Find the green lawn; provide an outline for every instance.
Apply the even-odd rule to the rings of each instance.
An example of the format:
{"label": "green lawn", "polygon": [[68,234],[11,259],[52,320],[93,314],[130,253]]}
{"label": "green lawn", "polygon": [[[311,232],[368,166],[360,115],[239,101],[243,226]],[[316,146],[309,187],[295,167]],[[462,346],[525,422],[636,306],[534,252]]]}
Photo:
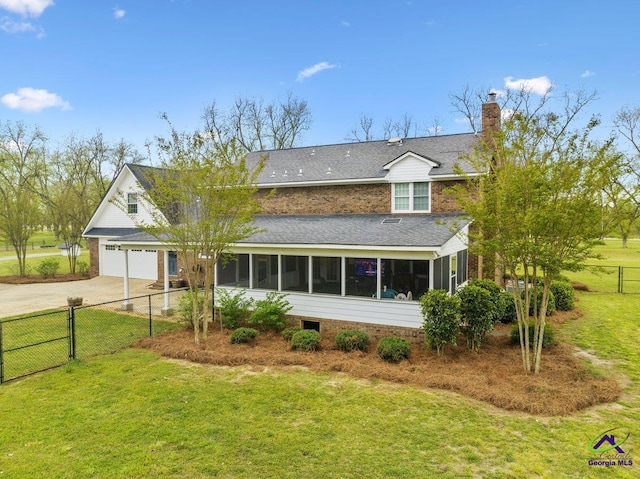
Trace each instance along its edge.
{"label": "green lawn", "polygon": [[[567,417],[548,418],[507,412],[450,392],[358,380],[343,374],[317,374],[295,368],[288,370],[211,367],[164,359],[149,351],[132,349],[79,362],[0,387],[0,477],[97,478],[256,478],[391,478],[520,478],[524,477],[561,478],[639,477],[640,449],[640,296],[591,292],[579,294],[578,305],[586,315],[559,327],[558,337],[589,351],[606,363],[591,366],[600,374],[615,374],[624,386],[624,395],[617,403],[604,405]],[[587,464],[596,455],[588,449],[594,438],[613,427],[617,438],[631,434],[624,447],[634,462],[633,466],[594,467]]]}

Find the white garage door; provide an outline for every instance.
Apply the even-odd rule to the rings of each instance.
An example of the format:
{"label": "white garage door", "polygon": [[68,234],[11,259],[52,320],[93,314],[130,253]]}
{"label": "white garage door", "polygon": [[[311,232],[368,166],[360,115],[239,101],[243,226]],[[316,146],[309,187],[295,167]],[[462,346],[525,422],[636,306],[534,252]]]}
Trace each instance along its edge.
{"label": "white garage door", "polygon": [[[128,256],[129,268],[129,277],[132,278],[158,280],[157,267],[157,250],[129,250]],[[112,245],[102,245],[100,252],[100,275],[124,277],[124,252],[120,250],[118,246]]]}

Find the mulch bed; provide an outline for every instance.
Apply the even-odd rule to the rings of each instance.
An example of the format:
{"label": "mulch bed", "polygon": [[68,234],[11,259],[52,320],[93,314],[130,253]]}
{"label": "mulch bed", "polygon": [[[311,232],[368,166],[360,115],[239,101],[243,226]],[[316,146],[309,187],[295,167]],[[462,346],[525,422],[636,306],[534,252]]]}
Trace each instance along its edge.
{"label": "mulch bed", "polygon": [[[379,379],[417,387],[449,390],[471,398],[486,402],[503,409],[545,416],[567,415],[588,407],[617,400],[621,393],[620,385],[612,378],[595,378],[583,361],[575,357],[572,346],[561,343],[543,352],[540,375],[527,374],[523,371],[520,346],[510,344],[507,326],[499,325],[496,331],[486,339],[479,352],[475,353],[467,351],[464,338],[459,339],[459,346],[447,346],[442,358],[423,347],[414,345],[410,360],[391,365],[378,358],[373,344],[368,353],[357,352],[345,353],[336,349],[332,338],[324,338],[321,351],[310,353],[291,351],[287,342],[279,335],[272,333],[260,333],[254,344],[230,344],[230,331],[210,330],[209,337],[198,346],[194,342],[192,331],[175,331],[142,340],[137,346],[155,351],[164,356],[200,363],[227,366],[247,365],[277,367],[302,366],[314,371],[329,371],[346,373],[355,377],[373,380]],[[552,323],[575,319],[580,316],[579,310],[554,315]]]}
{"label": "mulch bed", "polygon": [[90,279],[90,277],[76,273],[77,274],[64,274],[56,275],[51,278],[44,278],[40,275],[30,275],[25,277],[16,275],[12,276],[0,276],[0,283],[11,284],[21,284],[44,283],[52,283],[85,280]]}

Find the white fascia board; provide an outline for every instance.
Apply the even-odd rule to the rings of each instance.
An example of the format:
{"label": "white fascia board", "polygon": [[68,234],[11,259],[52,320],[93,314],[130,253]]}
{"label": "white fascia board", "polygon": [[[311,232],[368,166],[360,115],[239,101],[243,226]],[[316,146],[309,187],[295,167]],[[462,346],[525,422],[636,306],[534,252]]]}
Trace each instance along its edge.
{"label": "white fascia board", "polygon": [[430,176],[430,181],[436,181],[459,180],[463,180],[468,177],[478,177],[486,175],[484,173],[472,172],[474,173],[467,173],[462,175],[458,174],[438,175],[434,176]]}
{"label": "white fascia board", "polygon": [[392,259],[414,259],[417,257],[423,257],[427,259],[439,256],[440,247],[398,247],[376,246],[352,245],[327,245],[293,244],[253,244],[243,243],[229,246],[229,251],[234,253],[275,254],[295,255],[342,256],[382,257]]}
{"label": "white fascia board", "polygon": [[260,183],[256,185],[259,188],[276,188],[295,187],[318,186],[344,185],[367,184],[386,183],[384,176],[376,178],[363,178],[347,179],[307,181],[300,181],[281,183]]}

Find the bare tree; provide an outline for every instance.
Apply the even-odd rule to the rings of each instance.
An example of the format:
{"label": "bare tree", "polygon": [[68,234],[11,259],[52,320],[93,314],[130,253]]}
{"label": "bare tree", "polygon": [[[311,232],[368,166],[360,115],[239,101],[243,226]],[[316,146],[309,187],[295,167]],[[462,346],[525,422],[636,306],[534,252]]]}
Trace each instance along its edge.
{"label": "bare tree", "polygon": [[361,113],[359,124],[356,128],[352,129],[346,139],[348,141],[360,142],[367,141],[371,141],[381,139],[388,139],[392,137],[398,137],[405,138],[413,136],[417,136],[418,130],[418,126],[412,114],[404,113],[402,117],[397,120],[387,117],[382,124],[381,134],[378,135],[374,133],[373,128],[374,118],[368,114]]}
{"label": "bare tree", "polygon": [[299,142],[304,132],[309,130],[312,120],[311,113],[307,102],[288,93],[284,100],[279,100],[266,104],[263,98],[237,96],[228,112],[222,111],[218,106],[215,100],[205,108],[202,117],[204,124],[205,134],[210,139],[222,145],[234,141],[246,152],[273,149],[291,148]]}

